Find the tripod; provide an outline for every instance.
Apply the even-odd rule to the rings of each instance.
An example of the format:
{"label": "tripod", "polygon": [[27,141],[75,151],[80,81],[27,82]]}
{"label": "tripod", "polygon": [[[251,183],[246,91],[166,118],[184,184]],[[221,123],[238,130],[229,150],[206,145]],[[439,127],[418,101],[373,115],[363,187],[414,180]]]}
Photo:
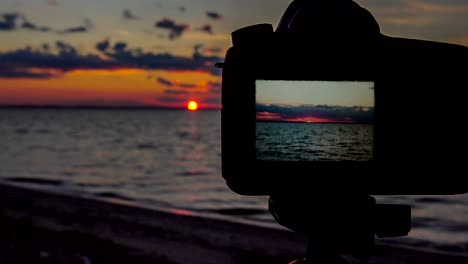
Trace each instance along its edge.
{"label": "tripod", "polygon": [[[293,261],[289,264],[351,264],[353,258],[363,263],[370,260],[375,248],[375,236],[382,238],[405,236],[409,233],[411,225],[411,208],[406,205],[384,204],[377,204],[374,197],[365,195],[335,196],[326,197],[320,196],[313,197],[306,195],[270,195],[269,200],[269,210],[278,223],[294,231],[305,235],[309,238],[306,255],[303,259]],[[307,209],[304,204],[308,205]]]}

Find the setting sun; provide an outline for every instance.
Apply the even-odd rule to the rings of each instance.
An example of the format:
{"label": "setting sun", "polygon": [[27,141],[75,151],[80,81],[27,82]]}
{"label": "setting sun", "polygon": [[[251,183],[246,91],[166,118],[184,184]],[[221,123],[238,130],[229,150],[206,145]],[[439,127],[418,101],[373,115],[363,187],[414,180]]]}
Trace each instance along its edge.
{"label": "setting sun", "polygon": [[196,101],[189,101],[187,105],[187,109],[191,111],[196,111],[198,109],[198,105]]}

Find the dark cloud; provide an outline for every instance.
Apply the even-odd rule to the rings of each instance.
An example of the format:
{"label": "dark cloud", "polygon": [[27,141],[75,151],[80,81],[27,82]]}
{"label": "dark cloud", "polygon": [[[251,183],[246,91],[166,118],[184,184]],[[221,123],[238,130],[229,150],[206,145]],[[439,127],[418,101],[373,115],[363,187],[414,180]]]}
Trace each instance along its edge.
{"label": "dark cloud", "polygon": [[173,82],[164,78],[160,77],[158,77],[157,80],[157,82],[167,86],[173,86]]}
{"label": "dark cloud", "polygon": [[164,94],[173,95],[188,95],[189,93],[188,91],[182,90],[176,90],[168,89],[164,91]]}
{"label": "dark cloud", "polygon": [[41,47],[43,51],[48,52],[50,49],[50,45],[47,43],[43,43]]}
{"label": "dark cloud", "polygon": [[53,77],[54,76],[50,73],[44,72],[38,72],[30,71],[26,69],[7,67],[5,66],[7,65],[2,65],[0,62],[0,78],[26,78],[41,79],[45,79]]}
{"label": "dark cloud", "polygon": [[113,48],[116,52],[122,52],[127,48],[127,44],[124,42],[119,42],[115,43],[115,44]]}
{"label": "dark cloud", "polygon": [[69,44],[62,41],[57,41],[56,43],[56,47],[59,51],[60,54],[71,54],[76,55],[77,51],[76,48]]}
{"label": "dark cloud", "polygon": [[96,49],[100,50],[98,51],[104,52],[108,49],[110,45],[110,41],[107,39],[106,39],[102,41],[97,43],[96,45]]}
{"label": "dark cloud", "polygon": [[139,49],[129,49],[114,50],[113,52],[105,52],[105,55],[117,62],[127,67],[131,67],[143,69],[154,70],[161,69],[165,70],[186,71],[195,71],[193,70],[208,72],[217,75],[221,75],[221,70],[214,67],[215,62],[223,61],[225,59],[214,56],[205,56],[200,54],[196,49],[192,57],[192,58],[176,56],[168,53],[160,53],[144,52]]}
{"label": "dark cloud", "polygon": [[208,82],[207,87],[208,85],[208,92],[214,94],[220,94],[221,92],[221,82]]}
{"label": "dark cloud", "polygon": [[73,33],[81,33],[88,32],[89,29],[87,27],[83,26],[79,26],[75,27],[67,28],[58,32],[64,34]]}
{"label": "dark cloud", "polygon": [[256,112],[265,112],[277,114],[282,119],[289,119],[313,117],[332,120],[339,122],[347,122],[351,121],[359,123],[373,123],[373,107],[366,108],[358,106],[348,107],[342,106],[320,105],[302,105],[298,106],[278,105],[274,105],[256,104]]}
{"label": "dark cloud", "polygon": [[197,84],[187,83],[182,83],[174,82],[170,80],[166,79],[162,77],[158,77],[156,80],[157,82],[167,86],[173,87],[186,88],[193,88],[197,87]]}
{"label": "dark cloud", "polygon": [[222,17],[219,13],[212,11],[207,11],[206,13],[207,17],[208,17],[214,20],[218,20],[222,18]]}
{"label": "dark cloud", "polygon": [[217,105],[219,107],[221,104],[221,97],[219,96],[210,96],[202,98],[201,102],[206,104]]}
{"label": "dark cloud", "polygon": [[[123,67],[114,61],[104,60],[97,56],[93,55],[80,55],[74,47],[62,41],[57,41],[55,44],[56,54],[42,49],[38,50],[34,50],[31,48],[26,48],[8,52],[0,53],[0,69],[3,73],[2,76],[18,76],[34,78],[41,78],[54,77],[64,72],[79,69],[115,69]],[[51,73],[46,72],[54,72],[54,75]],[[38,69],[40,70],[38,74]]]}
{"label": "dark cloud", "polygon": [[185,101],[186,99],[187,98],[182,98],[175,95],[168,95],[166,96],[162,96],[155,98],[159,101],[165,103],[181,103]]}
{"label": "dark cloud", "polygon": [[179,9],[179,11],[184,12],[186,11],[186,7],[184,6],[180,6]]}
{"label": "dark cloud", "polygon": [[193,57],[194,61],[199,61],[204,64],[208,66],[210,66],[211,73],[215,75],[221,75],[221,70],[217,68],[212,66],[219,62],[224,61],[224,58],[221,58],[217,56],[209,56],[203,55],[200,51],[203,46],[202,44],[198,44],[194,46],[194,52]]}
{"label": "dark cloud", "polygon": [[26,20],[25,19],[21,26],[23,29],[27,29],[33,31],[45,32],[49,32],[53,30],[49,27],[45,26],[39,26]]}
{"label": "dark cloud", "polygon": [[83,24],[84,22],[84,25],[73,27],[72,27],[57,31],[60,34],[66,34],[81,33],[85,33],[91,30],[94,26],[91,20],[87,18],[85,18]]}
{"label": "dark cloud", "polygon": [[208,24],[206,24],[202,26],[198,29],[201,31],[209,34],[213,34],[212,26]]}
{"label": "dark cloud", "polygon": [[167,30],[169,31],[169,39],[173,40],[179,37],[186,31],[189,29],[189,25],[185,24],[178,24],[174,21],[168,18],[164,18],[161,20],[156,22],[155,25],[156,28]]}
{"label": "dark cloud", "polygon": [[15,13],[5,13],[0,16],[0,31],[11,31],[16,29],[16,21],[20,16],[19,14]]}
{"label": "dark cloud", "polygon": [[[197,51],[195,51],[192,57],[183,57],[177,56],[167,53],[160,53],[144,52],[140,49],[129,49],[126,43],[122,42],[118,42],[113,45],[106,40],[96,43],[96,49],[100,51],[105,58],[101,56],[80,54],[74,46],[62,41],[57,41],[53,46],[48,44],[42,44],[39,48],[35,49],[29,47],[12,51],[0,53],[0,76],[5,77],[46,78],[59,76],[65,72],[80,69],[105,69],[110,70],[126,68],[132,68],[146,70],[192,71],[201,71],[217,75],[221,74],[220,70],[214,67],[214,61],[218,62],[223,60],[223,58],[212,56],[210,57],[204,56]],[[166,80],[174,85],[174,87],[185,88],[193,88],[197,86],[196,84],[186,83],[179,83]]]}
{"label": "dark cloud", "polygon": [[124,19],[129,20],[141,20],[141,17],[135,15],[131,10],[127,9],[123,10],[122,14]]}

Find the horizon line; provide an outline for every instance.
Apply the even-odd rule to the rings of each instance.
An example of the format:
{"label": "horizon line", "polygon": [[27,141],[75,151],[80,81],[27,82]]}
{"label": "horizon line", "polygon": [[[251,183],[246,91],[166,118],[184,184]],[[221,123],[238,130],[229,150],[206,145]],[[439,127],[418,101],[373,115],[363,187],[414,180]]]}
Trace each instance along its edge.
{"label": "horizon line", "polygon": [[[117,106],[93,105],[59,105],[47,104],[43,105],[35,104],[14,104],[10,105],[0,105],[0,109],[9,109],[7,108],[14,109],[12,108],[21,109],[41,109],[39,108],[46,109],[126,109],[130,110],[134,109],[136,110],[140,109],[142,110],[146,109],[151,110],[187,110],[187,107],[167,106],[121,106],[115,105]],[[211,110],[221,110],[221,107],[201,107],[196,111]]]}

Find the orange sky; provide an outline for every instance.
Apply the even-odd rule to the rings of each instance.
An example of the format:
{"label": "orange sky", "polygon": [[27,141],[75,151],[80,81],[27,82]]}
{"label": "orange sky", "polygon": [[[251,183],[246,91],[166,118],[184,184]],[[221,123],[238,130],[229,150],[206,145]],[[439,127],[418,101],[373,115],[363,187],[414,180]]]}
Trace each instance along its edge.
{"label": "orange sky", "polygon": [[[57,105],[94,105],[117,106],[159,106],[184,107],[189,100],[199,101],[200,108],[214,108],[219,106],[215,101],[220,96],[219,91],[210,91],[210,83],[220,83],[220,77],[206,73],[194,71],[173,72],[169,71],[147,71],[139,69],[121,69],[117,70],[76,70],[62,74],[58,77],[46,79],[18,78],[8,78],[0,79],[1,84],[0,95],[0,104],[5,105],[21,104],[26,105],[48,104]],[[172,84],[168,86],[155,80],[155,76],[164,76],[164,79],[171,80]],[[190,84],[191,88],[184,88],[183,84]],[[177,85],[182,83],[182,88]],[[212,100],[203,101],[208,98]]]}

